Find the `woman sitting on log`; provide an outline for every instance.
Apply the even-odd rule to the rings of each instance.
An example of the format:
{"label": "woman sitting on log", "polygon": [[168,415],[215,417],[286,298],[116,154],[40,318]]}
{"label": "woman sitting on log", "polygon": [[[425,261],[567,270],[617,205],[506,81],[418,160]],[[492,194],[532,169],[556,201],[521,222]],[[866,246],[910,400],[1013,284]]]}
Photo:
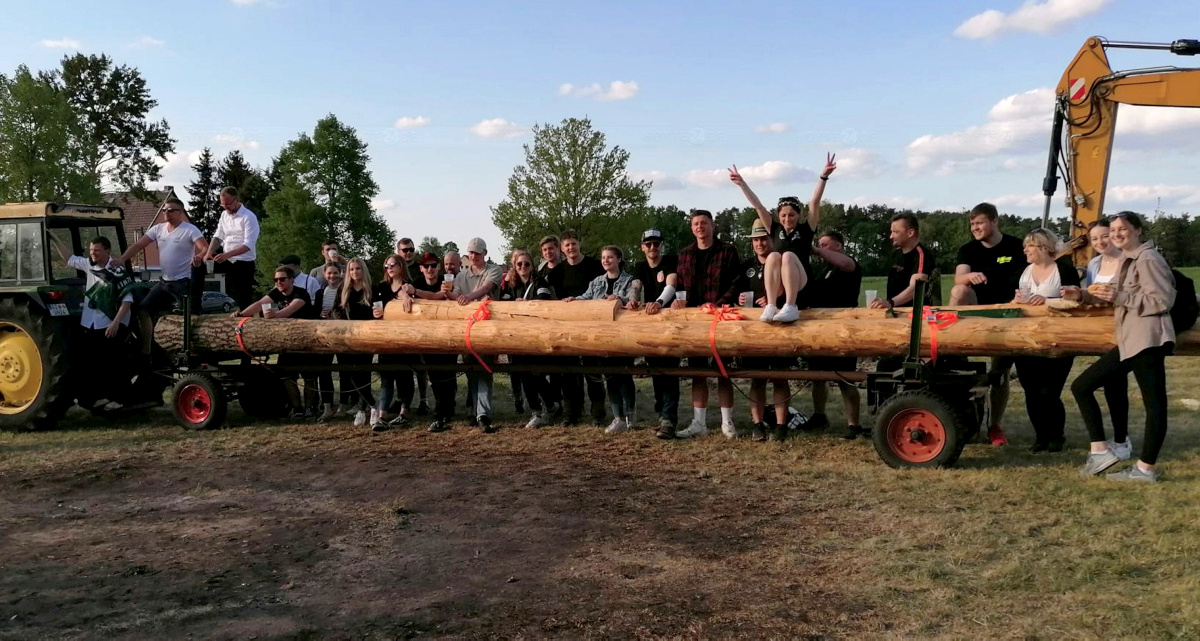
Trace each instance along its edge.
{"label": "woman sitting on log", "polygon": [[[343,320],[369,320],[373,319],[372,298],[373,294],[370,282],[370,275],[365,261],[361,258],[353,258],[347,262],[346,274],[338,291],[334,305],[330,313],[330,317]],[[338,364],[349,366],[348,376],[353,393],[353,397],[357,399],[357,410],[354,417],[354,426],[365,426],[368,420],[367,411],[374,411],[375,400],[372,390],[372,377],[370,371],[356,369],[362,365],[370,365],[373,355],[365,354],[342,353],[337,356]]]}
{"label": "woman sitting on log", "polygon": [[1137,463],[1122,471],[1108,475],[1109,479],[1121,481],[1155,482],[1159,479],[1154,467],[1167,430],[1167,400],[1165,374],[1165,357],[1172,352],[1176,338],[1175,330],[1169,313],[1176,299],[1175,282],[1168,265],[1152,244],[1142,240],[1143,221],[1134,212],[1121,212],[1112,217],[1110,224],[1110,241],[1123,253],[1116,281],[1107,285],[1094,285],[1085,290],[1070,287],[1063,296],[1085,302],[1104,301],[1114,305],[1116,348],[1103,355],[1082,373],[1072,384],[1072,392],[1079,406],[1091,440],[1090,453],[1080,473],[1086,475],[1098,475],[1122,460],[1106,443],[1101,411],[1094,395],[1095,390],[1133,372],[1141,391],[1147,419],[1140,458]]}
{"label": "woman sitting on log", "polygon": [[[408,424],[407,411],[414,394],[414,379],[412,369],[384,370],[380,371],[381,391],[376,410],[372,412],[370,423],[373,431],[381,432],[392,426],[404,426]],[[415,290],[409,282],[408,269],[400,255],[392,254],[384,260],[384,279],[375,286],[373,297],[373,316],[377,319],[383,318],[384,307],[393,300],[400,300],[411,306],[411,293]],[[380,354],[377,362],[382,365],[412,365],[418,357],[403,354]],[[395,418],[388,420],[387,416],[394,400],[399,407]]]}
{"label": "woman sitting on log", "polygon": [[[1035,432],[1035,440],[1030,452],[1061,452],[1064,448],[1065,409],[1061,396],[1073,363],[1074,357],[1054,357],[1022,356],[1015,359],[1018,377],[1024,390],[1027,412]],[[1058,238],[1048,229],[1035,229],[1024,238],[1024,254],[1029,264],[1021,275],[1014,302],[1027,305],[1044,305],[1047,299],[1060,298],[1064,287],[1078,287],[1079,279],[1074,267],[1068,263],[1056,261]]]}
{"label": "woman sitting on log", "polygon": [[[322,319],[334,318],[332,311],[336,303],[343,277],[341,264],[336,262],[325,263],[321,274],[326,285],[317,291],[313,304]],[[317,375],[318,391],[324,411],[318,418],[318,422],[326,422],[336,415],[333,378],[331,369],[322,369]],[[334,361],[334,354],[313,355],[313,364],[332,365]],[[348,376],[342,376],[343,388],[349,385]]]}
{"label": "woman sitting on log", "polygon": [[[623,271],[624,264],[622,249],[611,245],[603,248],[601,254],[601,264],[606,272],[592,280],[585,292],[578,297],[566,297],[563,301],[580,300],[617,300],[628,309],[636,309],[641,283],[631,275]],[[605,430],[605,434],[616,434],[630,429],[630,423],[636,408],[636,392],[632,374],[606,374],[606,379],[614,420]],[[633,357],[605,357],[602,362],[611,366],[633,366]]]}
{"label": "woman sitting on log", "polygon": [[[507,301],[540,300],[556,300],[555,291],[543,277],[535,272],[533,259],[530,253],[518,248],[511,253],[510,268],[503,281],[500,293],[500,300]],[[527,428],[537,428],[561,417],[561,393],[550,382],[546,373],[514,372],[511,376],[515,395],[522,390],[532,411],[532,415],[526,425]],[[549,361],[539,356],[510,356],[509,361],[514,364],[543,365],[554,365],[553,356]]]}
{"label": "woman sitting on log", "polygon": [[[289,267],[281,266],[274,271],[274,288],[259,300],[251,304],[243,310],[233,313],[233,317],[253,317],[261,311],[264,318],[271,319],[293,318],[300,319],[316,319],[317,315],[307,291],[294,285],[295,272]],[[316,401],[317,380],[315,371],[306,371],[302,373],[305,386],[305,394],[310,400],[310,406],[307,412],[296,382],[298,377],[296,372],[288,372],[284,374],[284,387],[292,407],[291,418],[302,418],[315,416],[314,406]],[[296,366],[312,364],[313,355],[294,353],[283,353],[278,356],[277,365],[282,366]]]}
{"label": "woman sitting on log", "polygon": [[[1116,280],[1121,260],[1122,251],[1110,242],[1110,222],[1103,218],[1092,223],[1089,227],[1088,234],[1089,242],[1096,255],[1088,264],[1082,286],[1089,289],[1092,285],[1111,284]],[[1128,436],[1128,376],[1113,376],[1102,386],[1108,407],[1113,429],[1113,439],[1109,443],[1110,448],[1121,460],[1128,460],[1132,455],[1132,442]]]}

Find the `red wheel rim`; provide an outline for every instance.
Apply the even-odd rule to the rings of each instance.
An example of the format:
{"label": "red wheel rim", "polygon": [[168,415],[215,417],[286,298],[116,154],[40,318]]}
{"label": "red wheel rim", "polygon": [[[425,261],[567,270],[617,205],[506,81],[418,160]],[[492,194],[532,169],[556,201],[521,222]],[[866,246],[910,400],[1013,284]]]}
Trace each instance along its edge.
{"label": "red wheel rim", "polygon": [[202,385],[191,383],[182,388],[176,395],[176,407],[179,415],[187,422],[193,424],[203,423],[210,415],[212,411],[211,395]]}
{"label": "red wheel rim", "polygon": [[943,423],[930,411],[919,409],[905,409],[892,418],[887,427],[887,442],[890,449],[904,462],[914,464],[926,463],[936,458],[946,445],[946,432]]}

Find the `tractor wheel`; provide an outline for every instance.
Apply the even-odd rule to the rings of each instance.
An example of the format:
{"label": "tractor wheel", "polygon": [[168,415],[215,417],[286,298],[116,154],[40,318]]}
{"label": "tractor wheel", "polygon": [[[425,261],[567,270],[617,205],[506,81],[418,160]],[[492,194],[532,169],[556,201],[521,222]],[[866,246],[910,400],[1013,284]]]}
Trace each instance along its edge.
{"label": "tractor wheel", "polygon": [[65,392],[65,376],[68,366],[65,341],[49,316],[24,300],[0,299],[0,427],[46,429],[52,427],[69,407],[71,400]]}
{"label": "tractor wheel", "polygon": [[884,403],[879,412],[873,436],[876,451],[883,461],[893,468],[911,467],[918,468],[953,466],[961,454],[965,441],[959,425],[960,412],[942,397],[928,391],[910,391],[897,394]]}
{"label": "tractor wheel", "polygon": [[242,381],[237,393],[239,403],[246,414],[257,419],[270,420],[286,417],[288,408],[287,393],[279,375],[261,366],[252,366],[247,376],[240,377]]}
{"label": "tractor wheel", "polygon": [[172,397],[172,406],[176,418],[181,425],[188,429],[213,429],[221,426],[225,419],[227,408],[227,400],[224,388],[212,377],[206,374],[193,373],[185,376],[175,384]]}

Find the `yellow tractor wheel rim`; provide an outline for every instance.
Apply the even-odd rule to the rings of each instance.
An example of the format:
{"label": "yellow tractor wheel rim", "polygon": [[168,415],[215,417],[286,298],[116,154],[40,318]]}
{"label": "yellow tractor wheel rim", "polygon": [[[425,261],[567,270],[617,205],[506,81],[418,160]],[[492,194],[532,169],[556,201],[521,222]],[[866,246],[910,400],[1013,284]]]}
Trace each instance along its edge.
{"label": "yellow tractor wheel rim", "polygon": [[41,353],[37,344],[29,334],[20,327],[9,323],[0,323],[0,414],[16,414],[25,410],[37,397],[41,390],[43,375]]}

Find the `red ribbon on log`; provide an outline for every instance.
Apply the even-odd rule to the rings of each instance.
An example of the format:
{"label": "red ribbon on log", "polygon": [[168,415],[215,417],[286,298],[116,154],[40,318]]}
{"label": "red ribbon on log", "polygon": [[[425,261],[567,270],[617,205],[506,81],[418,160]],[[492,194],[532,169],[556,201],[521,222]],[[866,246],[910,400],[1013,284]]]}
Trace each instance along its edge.
{"label": "red ribbon on log", "polygon": [[716,346],[715,339],[715,330],[718,322],[725,320],[733,321],[745,319],[739,308],[727,305],[723,305],[719,307],[711,303],[706,303],[699,308],[705,313],[714,315],[714,319],[710,327],[709,337],[710,339],[710,347],[719,370],[721,374],[724,378],[730,378],[724,366]]}
{"label": "red ribbon on log", "polygon": [[472,325],[477,321],[490,320],[490,311],[488,307],[489,299],[484,299],[468,320],[465,331],[465,342],[468,350],[477,360],[484,369],[490,374],[493,372],[490,367],[473,348],[470,338],[470,333]]}

